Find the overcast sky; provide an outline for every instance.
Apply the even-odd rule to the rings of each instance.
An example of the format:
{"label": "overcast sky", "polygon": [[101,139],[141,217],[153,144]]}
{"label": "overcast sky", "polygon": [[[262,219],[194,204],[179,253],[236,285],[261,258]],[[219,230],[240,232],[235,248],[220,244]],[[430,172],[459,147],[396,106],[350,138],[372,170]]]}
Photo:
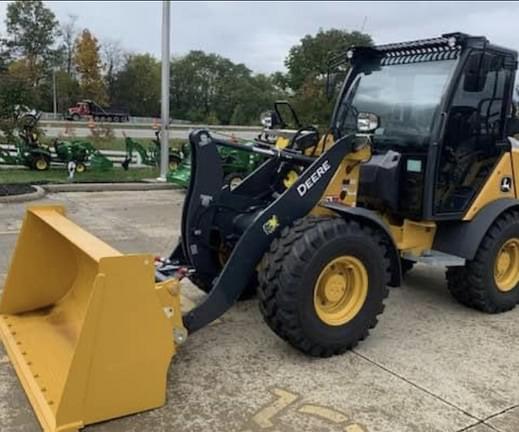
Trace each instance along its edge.
{"label": "overcast sky", "polygon": [[[516,30],[519,23],[519,2],[362,2],[278,2],[231,2],[172,2],[172,51],[174,55],[184,54],[193,49],[199,49],[220,54],[236,62],[242,62],[256,72],[271,72],[284,69],[284,60],[290,47],[297,43],[305,34],[315,34],[319,28],[340,28],[350,31],[363,29],[373,37],[377,43],[383,43],[437,36],[445,32],[460,31],[488,36],[492,42],[514,48],[519,48],[519,34]],[[150,52],[159,57],[160,51],[161,1],[46,1],[47,5],[52,9],[59,19],[65,21],[69,14],[78,16],[77,25],[81,28],[87,27],[102,41],[108,38],[120,40],[126,50],[136,52]],[[5,32],[6,1],[0,1],[0,32]]]}

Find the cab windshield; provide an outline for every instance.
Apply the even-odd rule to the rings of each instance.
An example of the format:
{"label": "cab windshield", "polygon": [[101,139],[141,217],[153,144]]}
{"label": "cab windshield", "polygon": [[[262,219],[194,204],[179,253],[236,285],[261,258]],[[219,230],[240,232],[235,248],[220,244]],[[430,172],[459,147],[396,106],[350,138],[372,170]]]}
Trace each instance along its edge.
{"label": "cab windshield", "polygon": [[375,113],[379,118],[379,128],[374,132],[373,141],[375,148],[380,148],[390,146],[422,147],[428,144],[435,114],[438,109],[449,76],[455,65],[455,60],[435,61],[381,66],[377,64],[365,67],[359,72],[340,105],[335,126],[342,136],[357,132],[357,116],[359,112]]}

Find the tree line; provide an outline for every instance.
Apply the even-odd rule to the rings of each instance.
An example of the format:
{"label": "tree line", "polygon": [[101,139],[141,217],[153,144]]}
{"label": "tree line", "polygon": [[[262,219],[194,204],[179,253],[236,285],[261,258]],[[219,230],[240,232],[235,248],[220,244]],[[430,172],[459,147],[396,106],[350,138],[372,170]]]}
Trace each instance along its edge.
{"label": "tree line", "polygon": [[[48,112],[53,112],[53,92],[56,87],[57,111],[62,112],[82,99],[92,99],[103,105],[111,105],[128,108],[132,116],[160,116],[160,61],[150,54],[127,52],[118,40],[100,40],[88,29],[77,28],[77,17],[71,16],[64,22],[59,22],[52,10],[40,0],[16,0],[8,4],[5,20],[7,33],[0,41],[0,118],[12,116],[15,105],[22,105]],[[332,29],[303,37],[298,44],[290,49],[285,60],[286,71],[269,74],[254,73],[246,66],[218,55],[197,50],[171,59],[171,114],[173,118],[212,124],[258,124],[260,113],[271,108],[275,100],[289,99],[305,122],[327,127],[333,103],[326,95],[325,88],[327,64],[330,54],[348,46],[373,43],[370,36],[359,32]]]}

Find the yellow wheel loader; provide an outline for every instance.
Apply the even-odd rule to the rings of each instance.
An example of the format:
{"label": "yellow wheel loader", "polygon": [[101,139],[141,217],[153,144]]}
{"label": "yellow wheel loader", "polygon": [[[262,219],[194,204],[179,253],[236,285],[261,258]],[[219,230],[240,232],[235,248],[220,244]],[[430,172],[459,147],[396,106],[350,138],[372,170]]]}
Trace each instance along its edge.
{"label": "yellow wheel loader", "polygon": [[[377,322],[390,288],[400,286],[403,272],[416,262],[447,267],[448,290],[463,304],[491,314],[512,309],[519,300],[519,143],[510,137],[519,130],[512,108],[512,93],[517,65],[517,52],[490,44],[486,38],[454,33],[431,39],[371,47],[355,47],[342,53],[337,64],[350,64],[328,131],[321,137],[314,127],[302,127],[283,145],[275,146],[259,141],[250,147],[215,138],[205,129],[191,132],[192,175],[183,210],[180,242],[169,257],[154,261],[150,255],[124,256],[67,220],[61,207],[37,207],[28,209],[14,254],[0,305],[0,337],[45,431],[72,431],[92,423],[157,407],[165,402],[166,371],[179,343],[223,314],[247,291],[257,290],[263,319],[277,335],[307,355],[322,357],[343,353],[365,338]],[[268,159],[233,190],[225,186],[217,145],[262,154]],[[186,277],[207,293],[206,299],[185,314],[180,311],[179,281]]]}

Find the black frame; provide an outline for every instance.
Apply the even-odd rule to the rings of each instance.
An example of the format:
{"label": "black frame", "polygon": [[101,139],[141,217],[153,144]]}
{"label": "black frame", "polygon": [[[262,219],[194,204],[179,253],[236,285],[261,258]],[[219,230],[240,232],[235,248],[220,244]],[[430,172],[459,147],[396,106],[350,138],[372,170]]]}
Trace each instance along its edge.
{"label": "black frame", "polygon": [[[457,62],[453,71],[447,88],[441,99],[440,108],[433,122],[431,137],[427,154],[422,207],[422,219],[429,220],[458,220],[462,218],[465,212],[436,213],[434,207],[434,198],[440,153],[442,148],[445,131],[447,117],[455,92],[458,87],[467,59],[473,51],[489,51],[506,57],[505,66],[514,72],[517,68],[517,61],[518,55],[516,51],[490,44],[485,37],[477,36],[471,36],[461,33],[448,33],[438,38],[370,47],[354,47],[341,54],[342,60],[336,56],[332,59],[333,67],[337,67],[349,61],[351,65],[339,95],[336,101],[330,125],[331,130],[336,130],[335,126],[341,103],[343,99],[348,97],[352,84],[366,62],[377,58],[387,64],[422,61],[433,61],[451,57],[449,53],[456,53]],[[505,145],[507,124],[510,117],[515,75],[513,72],[508,83],[508,99],[506,103],[506,114],[502,135],[497,145]]]}

